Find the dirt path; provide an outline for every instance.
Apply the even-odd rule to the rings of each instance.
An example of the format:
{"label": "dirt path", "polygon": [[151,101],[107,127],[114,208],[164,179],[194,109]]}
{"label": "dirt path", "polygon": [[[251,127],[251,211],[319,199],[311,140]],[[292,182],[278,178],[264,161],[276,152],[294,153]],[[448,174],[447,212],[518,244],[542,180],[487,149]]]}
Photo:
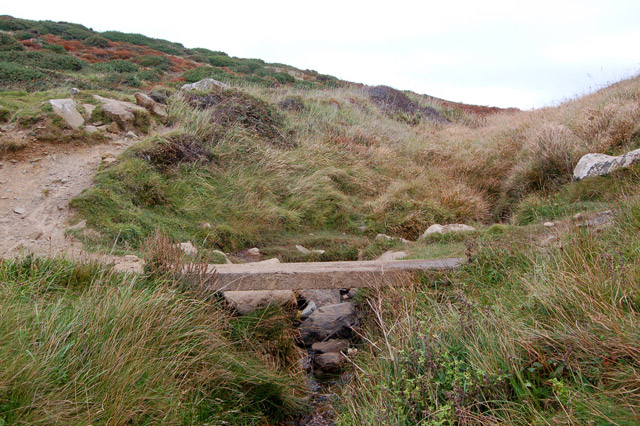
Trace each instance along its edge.
{"label": "dirt path", "polygon": [[131,139],[114,139],[107,143],[93,146],[53,145],[40,145],[28,148],[3,159],[0,171],[0,256],[7,257],[14,256],[24,250],[41,255],[53,256],[63,254],[73,257],[88,256],[83,250],[80,243],[65,235],[65,231],[69,228],[70,211],[68,205],[70,200],[92,184],[94,175],[102,161],[102,156],[109,153],[117,155],[136,141]]}

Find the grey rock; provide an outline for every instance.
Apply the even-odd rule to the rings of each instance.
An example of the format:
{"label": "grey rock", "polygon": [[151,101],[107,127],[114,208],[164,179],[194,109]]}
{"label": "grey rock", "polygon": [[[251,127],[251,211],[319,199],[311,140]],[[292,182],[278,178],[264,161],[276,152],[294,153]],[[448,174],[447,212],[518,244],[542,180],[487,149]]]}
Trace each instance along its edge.
{"label": "grey rock", "polygon": [[24,215],[26,213],[26,209],[22,207],[14,207],[13,210],[14,213],[20,215]]}
{"label": "grey rock", "polygon": [[95,133],[99,131],[98,128],[92,125],[87,125],[89,126],[85,126],[85,131],[90,134],[91,134]]}
{"label": "grey rock", "polygon": [[206,91],[214,87],[225,88],[230,87],[227,84],[210,78],[207,78],[191,84],[186,84],[181,87],[181,90],[187,91],[189,90]]}
{"label": "grey rock", "polygon": [[107,130],[108,132],[116,134],[120,132],[120,128],[117,122],[113,121],[108,127],[107,125]]}
{"label": "grey rock", "polygon": [[138,92],[134,94],[137,104],[145,108],[154,115],[158,117],[165,122],[168,116],[167,111],[167,107],[157,102],[147,95],[143,93]]}
{"label": "grey rock", "polygon": [[98,95],[94,95],[94,98],[100,102],[103,113],[117,123],[120,129],[127,131],[132,127],[135,121],[135,113],[143,112],[147,115],[147,109],[129,102],[105,98]]}
{"label": "grey rock", "polygon": [[609,174],[615,170],[628,167],[640,160],[640,148],[620,156],[612,156],[596,153],[590,153],[585,155],[580,159],[573,172],[573,179],[580,180],[589,177],[600,176]]}
{"label": "grey rock", "polygon": [[340,291],[337,289],[313,289],[309,290],[298,290],[298,294],[308,302],[314,302],[318,308],[339,303],[341,302]]}
{"label": "grey rock", "polygon": [[289,290],[262,290],[258,291],[227,291],[222,293],[227,301],[239,314],[244,315],[253,311],[259,308],[268,306],[272,304],[283,305],[294,305],[296,301],[293,291]]}
{"label": "grey rock", "polygon": [[76,95],[80,93],[80,90],[79,89],[74,87],[70,89],[70,96],[72,96],[72,98],[75,94]]}
{"label": "grey rock", "polygon": [[77,106],[74,100],[70,99],[52,99],[48,101],[52,107],[54,113],[59,116],[70,126],[74,129],[78,128],[84,124],[84,119],[77,109]]}
{"label": "grey rock", "polygon": [[252,256],[258,256],[260,255],[260,251],[259,248],[255,247],[247,250],[247,254],[251,255]]}
{"label": "grey rock", "polygon": [[193,256],[198,254],[198,249],[189,241],[177,244],[176,247],[180,249],[183,252],[188,255]]}
{"label": "grey rock", "polygon": [[454,224],[444,225],[434,224],[429,227],[422,235],[420,238],[422,239],[432,234],[445,234],[455,232],[472,232],[476,230],[474,227],[463,224]]}
{"label": "grey rock", "polygon": [[351,327],[357,323],[357,318],[355,308],[353,304],[349,302],[320,307],[301,323],[299,328],[300,336],[305,345],[309,346],[315,342],[322,341],[332,337],[343,338],[348,338],[351,334]]}
{"label": "grey rock", "polygon": [[335,353],[346,352],[350,345],[348,340],[344,339],[331,339],[326,341],[313,343],[311,347],[313,351],[320,353]]}
{"label": "grey rock", "polygon": [[343,355],[339,353],[332,353],[325,353],[317,355],[313,359],[314,366],[318,369],[328,373],[338,372],[345,363],[346,359]]}
{"label": "grey rock", "polygon": [[316,304],[312,301],[307,304],[307,306],[300,312],[300,316],[303,320],[304,319],[310,316],[317,308]]}
{"label": "grey rock", "polygon": [[374,239],[377,241],[389,241],[393,240],[393,238],[385,234],[377,234],[376,238]]}

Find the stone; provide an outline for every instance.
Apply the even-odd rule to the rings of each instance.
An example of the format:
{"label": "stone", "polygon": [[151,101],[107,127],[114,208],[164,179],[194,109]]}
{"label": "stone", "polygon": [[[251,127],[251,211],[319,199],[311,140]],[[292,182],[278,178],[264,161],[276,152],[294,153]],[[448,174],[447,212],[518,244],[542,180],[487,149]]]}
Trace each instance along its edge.
{"label": "stone", "polygon": [[143,93],[138,92],[134,94],[137,104],[147,109],[149,112],[158,117],[164,122],[167,120],[168,116],[167,111],[167,107],[157,102],[147,95]]}
{"label": "stone", "polygon": [[143,112],[147,115],[147,109],[129,102],[116,100],[102,97],[98,95],[94,95],[95,99],[102,103],[101,108],[103,113],[112,120],[117,123],[120,129],[127,131],[134,125],[135,119],[135,113]]}
{"label": "stone", "polygon": [[117,261],[117,263],[112,267],[112,271],[116,272],[141,274],[144,270],[144,263],[134,255],[135,259],[126,259],[130,256],[125,256],[125,259]]}
{"label": "stone", "polygon": [[315,342],[322,341],[332,337],[343,338],[348,338],[352,332],[351,327],[356,325],[357,319],[355,308],[353,304],[349,302],[344,302],[319,308],[301,323],[299,327],[300,337],[302,341],[306,346],[310,346]]}
{"label": "stone", "polygon": [[385,234],[377,234],[377,235],[375,238],[376,241],[389,241],[393,240],[393,238]]}
{"label": "stone", "polygon": [[70,89],[70,96],[72,96],[72,97],[80,93],[80,90],[79,89],[74,87]]}
{"label": "stone", "polygon": [[107,125],[107,130],[108,132],[116,134],[120,132],[120,128],[118,124],[114,121],[108,127]]}
{"label": "stone", "polygon": [[550,227],[555,227],[555,222],[552,222],[548,221],[550,222],[545,222],[543,225],[546,227],[552,228]]}
{"label": "stone", "polygon": [[403,251],[387,251],[384,253],[376,259],[377,261],[384,262],[396,260],[406,258],[409,254]]}
{"label": "stone", "polygon": [[90,134],[97,133],[95,132],[99,132],[98,128],[92,125],[87,125],[89,126],[85,126],[85,131]]}
{"label": "stone", "polygon": [[304,319],[310,316],[317,308],[316,304],[312,301],[307,304],[307,306],[301,311],[300,312],[300,319]]}
{"label": "stone", "polygon": [[232,264],[227,255],[223,252],[219,250],[212,250],[212,254],[216,254],[223,257],[225,261],[226,264]]}
{"label": "stone", "polygon": [[141,260],[135,255],[125,255],[124,258],[125,261],[134,262],[138,262]]}
{"label": "stone", "polygon": [[325,372],[334,373],[340,371],[341,367],[345,364],[346,358],[342,354],[338,353],[325,353],[317,355],[313,358],[313,363],[316,368]]}
{"label": "stone", "polygon": [[260,254],[260,250],[256,247],[254,247],[247,250],[247,254],[251,255],[252,256],[259,256]]}
{"label": "stone", "polygon": [[185,91],[192,90],[202,91],[206,91],[214,87],[224,88],[228,88],[230,86],[225,83],[215,80],[211,78],[206,78],[194,83],[186,84],[181,87],[181,90]]}
{"label": "stone", "polygon": [[366,230],[368,229],[366,225],[361,225],[356,228],[362,232],[368,231]]}
{"label": "stone", "polygon": [[344,339],[331,339],[326,341],[313,343],[311,347],[314,352],[323,353],[335,353],[346,352],[350,345],[348,340]]}
{"label": "stone", "polygon": [[108,152],[101,154],[101,159],[103,160],[107,158],[112,158],[116,156],[112,153]]}
{"label": "stone", "polygon": [[267,259],[262,261],[254,262],[251,263],[253,264],[279,264],[280,262],[278,258],[270,258],[272,259]]}
{"label": "stone", "polygon": [[103,159],[102,158],[102,163],[107,164],[112,164],[116,162],[117,162],[117,158],[113,157],[108,157]]}
{"label": "stone", "polygon": [[356,288],[352,288],[348,290],[347,295],[352,299],[356,298],[358,291]]}
{"label": "stone", "polygon": [[134,139],[138,139],[138,135],[137,135],[133,132],[132,131],[128,131],[125,135],[126,138]]}
{"label": "stone", "polygon": [[85,121],[81,114],[77,111],[77,106],[74,100],[70,99],[52,99],[48,101],[52,107],[54,113],[62,118],[68,125],[74,129],[76,129],[83,125]]}
{"label": "stone", "polygon": [[574,220],[576,221],[578,226],[581,227],[594,228],[598,229],[607,227],[613,225],[614,218],[614,214],[612,210],[606,210],[598,212],[592,213],[585,215],[580,215],[577,220],[575,218],[579,215],[574,216]]}
{"label": "stone", "polygon": [[296,245],[295,248],[301,253],[307,255],[311,253],[311,251],[304,247],[300,245]]}
{"label": "stone", "polygon": [[573,175],[574,180],[579,180],[590,177],[606,175],[609,174],[615,170],[628,167],[640,160],[640,148],[620,156],[612,156],[596,153],[590,153],[583,156],[574,168]]}
{"label": "stone", "polygon": [[83,104],[82,105],[85,111],[85,118],[86,116],[88,120],[91,116],[96,107],[96,105],[90,104],[85,104],[87,103]]}
{"label": "stone", "polygon": [[293,291],[289,290],[260,290],[258,291],[224,291],[223,295],[227,301],[239,314],[244,315],[253,311],[259,308],[268,306],[272,304],[283,305],[296,305],[296,299]]}
{"label": "stone", "polygon": [[308,302],[314,302],[318,308],[339,303],[341,303],[340,290],[336,289],[313,289],[309,290],[298,290],[297,293]]}
{"label": "stone", "polygon": [[445,225],[433,224],[421,235],[420,240],[432,234],[445,234],[455,232],[472,232],[477,230],[474,227],[463,224],[453,224]]}
{"label": "stone", "polygon": [[198,249],[189,241],[177,244],[177,248],[178,248],[183,252],[188,255],[193,256],[198,254]]}
{"label": "stone", "polygon": [[26,209],[22,207],[14,207],[13,210],[14,213],[20,215],[24,215],[26,213]]}

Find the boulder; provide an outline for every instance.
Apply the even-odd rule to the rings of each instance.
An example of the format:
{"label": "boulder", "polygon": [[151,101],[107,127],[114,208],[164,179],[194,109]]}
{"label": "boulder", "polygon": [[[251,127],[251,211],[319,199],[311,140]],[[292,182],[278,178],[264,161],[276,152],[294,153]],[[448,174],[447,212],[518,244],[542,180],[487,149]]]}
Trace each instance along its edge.
{"label": "boulder", "polygon": [[340,353],[336,353],[333,352],[329,353],[325,353],[317,355],[313,358],[313,363],[316,368],[325,372],[332,373],[339,372],[342,367],[346,361],[346,358]]}
{"label": "boulder", "polygon": [[177,244],[177,248],[178,248],[183,252],[188,255],[193,256],[198,254],[198,251],[196,247],[195,247],[190,241]]}
{"label": "boulder", "polygon": [[254,247],[247,250],[247,254],[251,256],[260,256],[260,252],[259,248],[255,247]]}
{"label": "boulder", "polygon": [[355,308],[353,304],[349,302],[344,302],[319,308],[301,323],[299,327],[300,336],[305,345],[309,346],[315,342],[322,341],[332,337],[343,338],[348,338],[351,334],[351,327],[357,323],[357,318]]}
{"label": "boulder", "polygon": [[48,101],[52,107],[55,114],[59,116],[70,126],[74,129],[76,129],[83,125],[85,121],[81,114],[77,111],[77,106],[74,100],[70,99],[52,99]]}
{"label": "boulder", "polygon": [[331,339],[326,341],[313,343],[312,348],[313,351],[319,353],[335,353],[346,352],[349,347],[349,341],[345,339]]}
{"label": "boulder", "polygon": [[181,87],[181,90],[187,91],[189,90],[206,91],[214,87],[226,88],[230,86],[228,84],[209,78],[204,79],[194,83],[186,84]]}
{"label": "boulder", "polygon": [[82,105],[85,111],[85,115],[87,118],[89,120],[92,114],[96,107],[95,105],[91,104],[84,104]]}
{"label": "boulder", "polygon": [[226,264],[233,264],[225,253],[219,250],[212,250],[212,254],[216,254],[223,257]]}
{"label": "boulder", "polygon": [[376,259],[377,261],[384,262],[396,260],[406,258],[409,254],[403,251],[387,251],[384,253]]}
{"label": "boulder", "polygon": [[137,104],[147,109],[149,112],[158,117],[164,122],[168,116],[167,111],[167,107],[153,100],[152,98],[145,94],[140,92],[134,94]]}
{"label": "boulder", "polygon": [[98,95],[94,95],[94,98],[102,104],[101,108],[103,113],[112,120],[117,123],[120,129],[127,131],[135,124],[136,113],[143,113],[147,114],[147,109],[129,102],[105,98]]}
{"label": "boulder", "polygon": [[590,153],[585,155],[580,159],[573,172],[573,179],[580,180],[589,177],[600,176],[609,174],[615,170],[628,167],[640,160],[640,148],[620,156],[612,156],[596,153]]}
{"label": "boulder", "polygon": [[296,299],[293,291],[289,290],[262,290],[258,291],[225,291],[223,294],[228,303],[242,315],[249,313],[259,308],[268,306],[272,304],[283,305],[296,305]]}
{"label": "boulder", "polygon": [[115,134],[120,132],[120,128],[117,122],[114,121],[106,128],[108,132],[113,133]]}
{"label": "boulder", "polygon": [[385,234],[377,234],[377,235],[375,238],[376,241],[392,241],[393,239],[393,238]]}
{"label": "boulder", "polygon": [[476,230],[474,227],[463,224],[454,224],[444,225],[434,224],[429,227],[423,234],[420,238],[422,239],[432,234],[445,234],[455,232],[471,232]]}
{"label": "boulder", "polygon": [[301,311],[300,312],[300,319],[304,319],[310,316],[317,308],[316,304],[312,301],[307,304],[307,306]]}
{"label": "boulder", "polygon": [[311,251],[304,247],[300,245],[296,245],[295,248],[301,253],[307,255],[311,253]]}
{"label": "boulder", "polygon": [[328,289],[316,290],[313,289],[309,290],[298,290],[297,293],[309,303],[313,301],[318,308],[339,303],[341,303],[340,290],[336,289]]}
{"label": "boulder", "polygon": [[85,131],[90,134],[97,133],[99,131],[98,128],[92,125],[89,125],[85,127]]}

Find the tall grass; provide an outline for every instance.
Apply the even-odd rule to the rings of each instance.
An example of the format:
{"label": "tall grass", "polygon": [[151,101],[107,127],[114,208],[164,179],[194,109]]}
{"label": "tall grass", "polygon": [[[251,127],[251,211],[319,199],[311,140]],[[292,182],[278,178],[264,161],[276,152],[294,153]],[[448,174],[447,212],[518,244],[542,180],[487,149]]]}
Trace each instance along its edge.
{"label": "tall grass", "polygon": [[[19,260],[5,260],[0,265],[0,424],[103,424],[113,425],[136,424],[225,424],[254,425],[280,421],[298,413],[304,408],[302,387],[294,360],[292,339],[288,339],[286,329],[292,329],[285,313],[279,311],[261,312],[262,322],[254,322],[250,328],[243,319],[241,327],[219,303],[178,290],[169,282],[160,278],[149,279],[128,275],[113,275],[101,267],[27,257]],[[277,324],[279,333],[269,333]],[[255,348],[255,343],[265,343],[263,348]],[[238,333],[239,326],[246,332]]]}
{"label": "tall grass", "polygon": [[614,226],[596,231],[575,227],[563,236],[560,244],[541,248],[524,239],[485,241],[465,268],[452,276],[416,283],[406,288],[385,291],[371,298],[370,305],[378,320],[370,323],[363,334],[372,345],[356,361],[355,378],[339,400],[338,424],[439,425],[574,425],[578,424],[619,425],[637,424],[640,418],[639,368],[640,342],[639,253],[640,203],[623,198],[617,205],[619,212]]}

